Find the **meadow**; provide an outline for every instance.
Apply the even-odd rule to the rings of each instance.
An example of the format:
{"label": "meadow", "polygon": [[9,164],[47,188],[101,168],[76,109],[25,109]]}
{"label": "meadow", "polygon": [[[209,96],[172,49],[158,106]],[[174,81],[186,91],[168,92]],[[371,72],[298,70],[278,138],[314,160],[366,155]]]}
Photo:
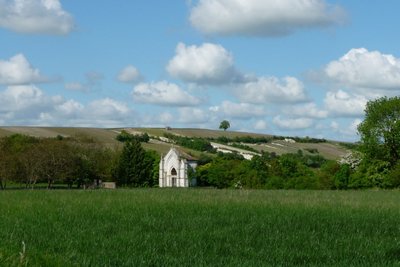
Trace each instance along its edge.
{"label": "meadow", "polygon": [[189,189],[120,189],[114,190],[12,190],[0,191],[0,266],[303,266],[400,266],[400,191],[293,191]]}

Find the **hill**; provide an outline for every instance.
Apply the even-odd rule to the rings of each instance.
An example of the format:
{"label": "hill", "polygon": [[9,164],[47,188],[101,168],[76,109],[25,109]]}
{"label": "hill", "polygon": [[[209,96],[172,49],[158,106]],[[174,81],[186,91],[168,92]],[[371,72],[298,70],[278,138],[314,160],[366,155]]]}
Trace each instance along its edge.
{"label": "hill", "polygon": [[[271,141],[265,143],[253,144],[249,143],[231,144],[220,144],[216,141],[213,141],[213,146],[225,150],[235,151],[239,152],[250,151],[249,153],[255,153],[263,151],[273,152],[279,155],[287,153],[296,153],[300,149],[303,153],[318,154],[328,159],[337,159],[350,152],[339,142],[334,141],[318,142],[295,142],[296,137],[290,138],[277,138],[271,135],[230,131],[225,131],[205,129],[185,129],[179,128],[175,129],[153,128],[114,128],[110,129],[100,128],[85,128],[63,127],[0,127],[0,137],[12,135],[17,133],[37,137],[55,137],[59,136],[68,137],[87,137],[92,138],[110,147],[121,145],[115,138],[123,129],[132,134],[138,134],[147,133],[151,138],[149,143],[143,144],[145,148],[155,150],[160,153],[166,153],[171,146],[164,137],[165,134],[170,134],[178,136],[194,138],[203,138],[215,140],[222,137],[230,139],[249,137],[256,138],[261,138],[263,137]],[[185,151],[193,155],[198,155],[200,152],[185,148],[181,148]]]}

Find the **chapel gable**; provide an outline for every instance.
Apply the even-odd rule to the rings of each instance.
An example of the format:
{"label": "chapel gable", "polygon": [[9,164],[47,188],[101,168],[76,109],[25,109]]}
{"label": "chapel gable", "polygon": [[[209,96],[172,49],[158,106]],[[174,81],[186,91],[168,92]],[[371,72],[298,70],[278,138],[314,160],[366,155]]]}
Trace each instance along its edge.
{"label": "chapel gable", "polygon": [[180,151],[175,148],[171,148],[166,155],[161,157],[159,169],[159,187],[188,187],[193,185],[193,183],[191,184],[188,177],[188,171],[191,167],[194,169],[197,165],[196,161],[191,157]]}

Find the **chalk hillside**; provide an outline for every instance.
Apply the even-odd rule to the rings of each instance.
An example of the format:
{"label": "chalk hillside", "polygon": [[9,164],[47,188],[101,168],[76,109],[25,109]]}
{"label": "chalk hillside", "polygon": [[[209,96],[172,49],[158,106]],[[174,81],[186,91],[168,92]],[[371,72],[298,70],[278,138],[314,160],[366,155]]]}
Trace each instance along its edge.
{"label": "chalk hillside", "polygon": [[[84,127],[80,128],[74,127],[17,127],[11,126],[9,127],[0,127],[0,137],[9,136],[13,134],[22,134],[36,137],[45,138],[61,136],[64,137],[87,137],[92,138],[97,141],[111,147],[117,147],[122,144],[116,140],[116,136],[123,130],[135,135],[146,133],[150,136],[150,141],[143,144],[144,148],[155,150],[161,154],[166,153],[173,144],[166,139],[164,134],[170,134],[187,137],[196,138],[213,138],[224,137],[231,138],[251,136],[252,137],[265,137],[272,140],[267,143],[257,144],[242,144],[253,149],[253,153],[265,151],[268,152],[273,152],[279,155],[287,153],[296,153],[300,150],[306,153],[318,154],[328,159],[337,159],[349,153],[349,149],[341,142],[329,140],[325,142],[306,143],[294,141],[295,137],[292,138],[288,137],[284,139],[274,139],[272,135],[241,132],[204,129],[163,128],[88,128]],[[242,151],[241,149],[227,145],[212,144],[216,146],[233,151]],[[200,154],[200,152],[181,147],[182,150],[195,156]]]}

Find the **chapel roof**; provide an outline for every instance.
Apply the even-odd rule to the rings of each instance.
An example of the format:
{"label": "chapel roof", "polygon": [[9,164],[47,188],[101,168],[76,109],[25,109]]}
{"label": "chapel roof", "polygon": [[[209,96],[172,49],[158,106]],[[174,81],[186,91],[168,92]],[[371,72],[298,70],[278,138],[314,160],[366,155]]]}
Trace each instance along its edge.
{"label": "chapel roof", "polygon": [[178,156],[179,157],[185,159],[189,161],[197,161],[197,159],[180,149],[175,147],[171,147],[170,151],[173,150],[175,151]]}

